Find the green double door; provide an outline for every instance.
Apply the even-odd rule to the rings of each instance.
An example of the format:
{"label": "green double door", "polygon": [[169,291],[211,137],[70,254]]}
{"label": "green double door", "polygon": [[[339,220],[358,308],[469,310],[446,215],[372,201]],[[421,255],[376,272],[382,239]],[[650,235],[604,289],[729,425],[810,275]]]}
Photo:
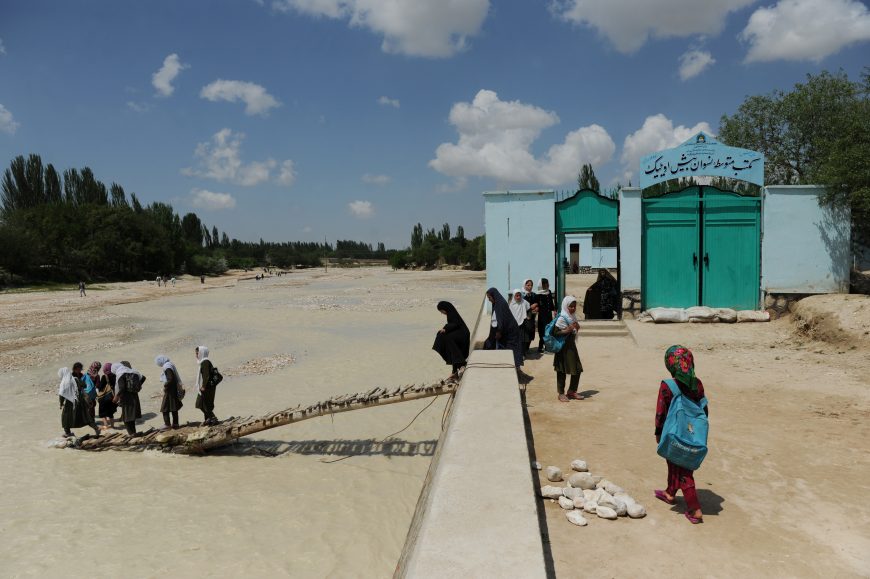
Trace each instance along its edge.
{"label": "green double door", "polygon": [[745,197],[705,186],[688,188],[682,191],[643,201],[642,278],[642,297],[644,309],[655,307],[689,307],[699,305],[740,309],[757,309],[759,300],[760,272],[760,197]]}

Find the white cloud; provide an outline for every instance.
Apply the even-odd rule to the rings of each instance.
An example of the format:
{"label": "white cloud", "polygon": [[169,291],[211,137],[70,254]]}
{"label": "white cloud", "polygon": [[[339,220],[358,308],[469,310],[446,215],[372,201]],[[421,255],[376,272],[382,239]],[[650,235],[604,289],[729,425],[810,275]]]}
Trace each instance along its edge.
{"label": "white cloud", "polygon": [[272,4],[273,8],[286,12],[294,10],[304,14],[348,21],[350,26],[364,28],[384,37],[380,48],[385,52],[427,57],[449,57],[467,48],[467,39],[479,33],[489,10],[489,0],[449,0],[429,1],[395,0],[275,0]]}
{"label": "white cloud", "polygon": [[291,160],[285,160],[281,165],[277,181],[280,184],[288,187],[293,185],[296,178],[295,163]]}
{"label": "white cloud", "polygon": [[543,158],[536,158],[529,149],[543,130],[558,123],[559,119],[555,113],[517,101],[501,101],[495,91],[479,90],[472,103],[455,103],[448,118],[460,133],[458,143],[443,143],[436,148],[435,158],[429,162],[430,167],[443,174],[454,177],[485,177],[497,179],[501,182],[553,186],[574,181],[580,166],[584,163],[599,165],[609,161],[615,150],[615,144],[605,129],[595,124],[568,133],[563,143],[551,146]]}
{"label": "white cloud", "polygon": [[178,55],[174,53],[166,57],[161,68],[152,75],[152,84],[158,92],[158,96],[169,97],[175,90],[172,84],[173,80],[179,75],[181,71],[190,66],[180,62]]}
{"label": "white cloud", "polygon": [[190,192],[191,201],[191,205],[197,208],[208,210],[218,210],[235,208],[236,204],[236,200],[229,194],[225,193],[213,192],[206,190],[194,188]]}
{"label": "white cloud", "polygon": [[387,184],[391,182],[391,177],[387,175],[381,175],[365,174],[360,178],[364,182],[370,184],[382,186]]}
{"label": "white cloud", "polygon": [[0,131],[12,135],[16,132],[20,125],[20,123],[16,122],[11,112],[0,103]]}
{"label": "white cloud", "polygon": [[219,79],[204,87],[200,93],[200,97],[214,102],[221,100],[231,102],[243,101],[246,105],[245,114],[250,115],[259,115],[266,116],[271,108],[279,107],[281,103],[268,93],[264,87],[250,82]]}
{"label": "white cloud", "polygon": [[690,0],[550,0],[550,10],[563,20],[576,24],[594,27],[614,45],[619,52],[628,53],[636,51],[650,38],[686,37],[698,35],[716,35],[722,31],[728,14],[755,2],[757,0],[716,0],[709,3]]}
{"label": "white cloud", "polygon": [[143,102],[127,101],[126,106],[131,110],[137,113],[144,113],[149,111],[150,107],[147,103]]}
{"label": "white cloud", "polygon": [[370,201],[366,201],[358,200],[348,203],[348,208],[355,217],[362,219],[368,218],[374,215],[374,209]]}
{"label": "white cloud", "polygon": [[694,77],[698,75],[716,62],[710,52],[696,49],[692,49],[680,56],[679,77],[684,81]]}
{"label": "white cloud", "polygon": [[437,193],[455,193],[463,190],[467,187],[468,183],[467,178],[463,177],[455,177],[451,183],[445,183],[439,184],[436,188]]}
{"label": "white cloud", "polygon": [[390,106],[396,108],[400,108],[400,103],[399,99],[392,99],[386,96],[379,97],[377,102],[381,105],[386,106]]}
{"label": "white cloud", "polygon": [[817,62],[851,44],[870,40],[870,12],[864,4],[855,0],[780,0],[775,6],[759,8],[752,14],[746,27],[739,36],[750,45],[745,62],[783,60],[808,60]]}
{"label": "white cloud", "polygon": [[[198,143],[193,155],[200,161],[198,167],[188,167],[181,170],[184,175],[211,179],[222,182],[229,182],[243,186],[254,186],[272,179],[272,171],[279,166],[277,161],[271,158],[264,161],[254,161],[246,163],[241,160],[241,144],[245,137],[244,133],[234,133],[231,129],[225,128],[215,133],[210,142]],[[276,183],[290,186],[295,178],[294,165],[290,159],[281,163]]]}
{"label": "white cloud", "polygon": [[624,171],[623,177],[627,180],[632,179],[637,173],[641,158],[646,155],[660,150],[677,146],[698,132],[703,131],[712,135],[713,131],[707,122],[700,122],[692,127],[679,126],[674,127],[673,122],[662,114],[646,117],[642,127],[625,138],[621,159]]}

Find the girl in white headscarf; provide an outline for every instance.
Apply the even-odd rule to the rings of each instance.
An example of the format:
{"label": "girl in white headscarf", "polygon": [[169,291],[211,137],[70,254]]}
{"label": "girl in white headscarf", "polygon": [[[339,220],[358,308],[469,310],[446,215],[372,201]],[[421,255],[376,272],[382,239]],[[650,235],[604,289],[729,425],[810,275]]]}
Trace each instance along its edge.
{"label": "girl in white headscarf", "polygon": [[183,387],[181,378],[174,364],[166,356],[160,355],[155,358],[155,363],[162,368],[162,373],[160,379],[163,384],[163,396],[160,410],[163,416],[164,422],[164,426],[160,430],[167,430],[171,428],[179,428],[179,412],[183,405],[181,398],[183,395]]}
{"label": "girl in white headscarf", "polygon": [[524,355],[527,351],[534,332],[533,327],[530,331],[531,319],[531,307],[530,303],[523,298],[523,293],[521,289],[513,289],[509,303],[510,309],[519,327],[520,332],[521,351]]}
{"label": "girl in white headscarf", "polygon": [[203,345],[196,346],[195,353],[199,368],[197,373],[196,388],[198,393],[196,403],[196,407],[202,411],[204,416],[203,425],[208,425],[217,424],[218,421],[213,411],[216,391],[216,385],[210,383],[210,379],[212,371],[213,365],[209,358],[209,348]]}
{"label": "girl in white headscarf", "polygon": [[62,426],[65,437],[74,437],[71,429],[89,425],[94,429],[96,436],[99,436],[99,430],[90,414],[82,389],[68,367],[58,369],[58,377],[60,381],[58,389]]}
{"label": "girl in white headscarf", "polygon": [[[557,375],[557,381],[558,399],[563,402],[583,399],[577,391],[579,386],[580,376],[583,370],[577,347],[577,337],[579,325],[576,315],[577,299],[573,296],[566,296],[562,301],[561,310],[553,331],[556,335],[565,336],[565,342],[560,351],[555,354],[553,365]],[[566,374],[571,376],[570,385],[566,394],[565,390]]]}
{"label": "girl in white headscarf", "polygon": [[115,399],[122,411],[121,418],[125,425],[128,435],[136,436],[136,420],[142,417],[141,406],[139,398],[139,392],[146,379],[142,374],[131,368],[130,362],[125,361],[111,365],[111,373],[115,374]]}

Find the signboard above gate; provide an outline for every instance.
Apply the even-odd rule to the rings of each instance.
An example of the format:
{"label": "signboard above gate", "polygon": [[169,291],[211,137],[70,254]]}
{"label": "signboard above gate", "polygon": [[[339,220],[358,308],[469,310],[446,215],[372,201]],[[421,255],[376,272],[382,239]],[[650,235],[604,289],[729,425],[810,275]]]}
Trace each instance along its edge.
{"label": "signboard above gate", "polygon": [[639,186],[643,189],[667,180],[691,177],[708,176],[716,176],[740,179],[760,186],[764,186],[764,157],[762,153],[745,149],[726,146],[716,141],[704,132],[700,132],[677,147],[660,151],[641,158]]}

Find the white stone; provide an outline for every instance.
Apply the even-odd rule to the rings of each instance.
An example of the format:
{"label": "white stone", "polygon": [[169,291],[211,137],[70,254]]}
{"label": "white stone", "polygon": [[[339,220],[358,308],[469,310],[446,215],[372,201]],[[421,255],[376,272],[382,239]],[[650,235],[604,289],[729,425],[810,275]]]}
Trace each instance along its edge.
{"label": "white stone", "polygon": [[605,479],[602,483],[603,483],[603,487],[606,491],[612,495],[614,495],[619,492],[624,492],[624,490],[619,486],[611,481]]}
{"label": "white stone", "polygon": [[628,517],[635,519],[642,518],[646,516],[645,508],[641,504],[633,503],[627,507]]}
{"label": "white stone", "polygon": [[569,487],[563,487],[563,496],[573,500],[578,497],[583,497],[583,490],[581,489]]}
{"label": "white stone", "polygon": [[571,487],[591,490],[595,488],[595,482],[593,478],[588,475],[588,473],[583,473],[580,472],[573,474],[569,477],[568,482]]}
{"label": "white stone", "polygon": [[584,526],[588,525],[587,519],[583,516],[581,512],[576,510],[566,512],[566,518],[573,524],[579,526]]}
{"label": "white stone", "polygon": [[541,496],[545,498],[556,499],[564,495],[563,494],[562,487],[553,486],[549,485],[544,485],[546,486],[541,487]]}
{"label": "white stone", "polygon": [[553,466],[548,466],[546,470],[546,475],[548,480],[552,482],[559,482],[563,480],[561,468]]}
{"label": "white stone", "polygon": [[594,501],[586,501],[583,510],[588,513],[595,513],[597,509],[597,503]]}
{"label": "white stone", "polygon": [[579,509],[583,509],[585,506],[586,500],[581,496],[580,496],[573,499],[573,503],[575,508]]}
{"label": "white stone", "polygon": [[627,506],[631,504],[635,504],[636,502],[631,496],[624,492],[619,493],[615,493],[614,497],[623,501]]}
{"label": "white stone", "polygon": [[604,479],[604,477],[599,475],[591,475],[591,476],[593,480],[596,485],[602,480]]}
{"label": "white stone", "polygon": [[622,517],[627,516],[627,505],[624,501],[617,497],[614,497],[613,502],[615,506],[615,510],[617,514],[617,516]]}
{"label": "white stone", "polygon": [[596,514],[601,518],[612,520],[617,519],[617,515],[616,511],[609,507],[599,505],[596,510]]}
{"label": "white stone", "polygon": [[588,467],[586,462],[577,458],[576,460],[572,461],[570,465],[572,470],[579,472],[588,472]]}
{"label": "white stone", "polygon": [[573,500],[563,496],[558,499],[559,506],[563,509],[570,510],[574,508]]}
{"label": "white stone", "polygon": [[542,466],[540,462],[536,461],[532,462],[532,468],[536,470],[542,470]]}
{"label": "white stone", "polygon": [[585,500],[589,501],[590,500],[594,500],[597,495],[596,491],[587,489],[588,490],[583,490],[583,495]]}

